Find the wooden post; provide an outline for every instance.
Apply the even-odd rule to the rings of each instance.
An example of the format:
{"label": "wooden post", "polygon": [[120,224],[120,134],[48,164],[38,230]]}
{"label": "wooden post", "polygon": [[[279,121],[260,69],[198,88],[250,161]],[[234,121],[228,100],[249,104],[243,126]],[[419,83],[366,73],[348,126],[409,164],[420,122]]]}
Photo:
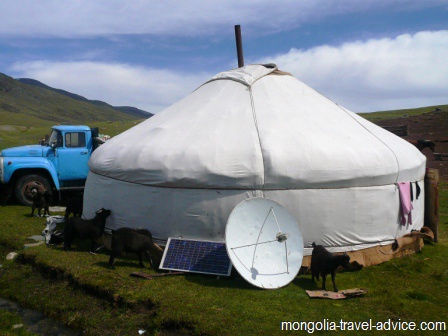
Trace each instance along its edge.
{"label": "wooden post", "polygon": [[241,29],[240,25],[235,25],[235,35],[237,52],[238,62],[238,67],[243,67],[244,65],[244,59],[243,55],[242,42]]}
{"label": "wooden post", "polygon": [[431,229],[434,234],[434,242],[438,242],[438,227],[439,217],[438,213],[439,205],[439,195],[438,191],[439,175],[439,170],[431,168],[427,168],[425,178],[425,204],[424,225]]}

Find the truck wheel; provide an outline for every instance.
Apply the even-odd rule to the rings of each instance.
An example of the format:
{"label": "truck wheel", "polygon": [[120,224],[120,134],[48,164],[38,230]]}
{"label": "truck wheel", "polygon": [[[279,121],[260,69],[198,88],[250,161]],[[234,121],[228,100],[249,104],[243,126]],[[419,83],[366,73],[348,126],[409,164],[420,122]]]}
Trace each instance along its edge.
{"label": "truck wheel", "polygon": [[38,191],[43,192],[47,190],[49,191],[51,190],[51,186],[47,179],[40,175],[24,175],[17,180],[15,187],[15,194],[16,198],[20,203],[24,205],[31,206],[33,202],[33,197]]}

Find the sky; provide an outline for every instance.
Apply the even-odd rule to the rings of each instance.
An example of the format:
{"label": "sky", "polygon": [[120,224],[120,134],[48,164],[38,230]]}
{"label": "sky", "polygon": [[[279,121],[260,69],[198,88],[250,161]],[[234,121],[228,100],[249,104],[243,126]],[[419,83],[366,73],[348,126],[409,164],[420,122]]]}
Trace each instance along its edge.
{"label": "sky", "polygon": [[245,64],[276,63],[279,69],[292,73],[295,77],[335,102],[355,112],[368,112],[448,104],[448,0],[237,0],[218,1],[212,0],[38,0],[0,0],[0,72],[15,78],[32,78],[51,86],[117,106],[133,106],[155,114],[181,99],[218,73],[238,67],[235,40],[234,25],[241,25]]}

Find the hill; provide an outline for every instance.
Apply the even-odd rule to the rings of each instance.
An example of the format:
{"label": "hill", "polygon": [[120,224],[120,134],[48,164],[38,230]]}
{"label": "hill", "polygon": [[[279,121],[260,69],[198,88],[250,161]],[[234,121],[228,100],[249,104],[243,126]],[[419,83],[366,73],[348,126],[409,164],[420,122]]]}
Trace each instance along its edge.
{"label": "hill", "polygon": [[393,110],[381,111],[366,113],[357,113],[361,116],[370,121],[374,122],[378,122],[384,120],[391,119],[408,118],[406,117],[421,115],[427,113],[441,111],[448,111],[448,105],[433,105],[435,106],[430,106],[417,108],[407,109]]}
{"label": "hill", "polygon": [[24,84],[30,85],[42,88],[56,92],[76,100],[90,103],[99,106],[106,106],[125,113],[138,118],[147,118],[152,116],[153,114],[143,110],[134,107],[126,106],[112,106],[105,102],[97,100],[90,100],[82,96],[63,90],[54,88],[42,83],[42,82],[33,79],[27,78],[18,78],[16,80]]}
{"label": "hill", "polygon": [[127,121],[150,117],[153,114],[142,115],[138,109],[126,107],[119,107],[115,108],[106,103],[97,101],[91,101],[81,96],[77,95],[61,90],[51,88],[41,83],[27,84],[0,73],[0,124],[8,124],[23,125],[26,119],[26,124],[37,125],[47,124],[49,121],[53,123],[79,123],[83,124],[95,122],[112,121]]}

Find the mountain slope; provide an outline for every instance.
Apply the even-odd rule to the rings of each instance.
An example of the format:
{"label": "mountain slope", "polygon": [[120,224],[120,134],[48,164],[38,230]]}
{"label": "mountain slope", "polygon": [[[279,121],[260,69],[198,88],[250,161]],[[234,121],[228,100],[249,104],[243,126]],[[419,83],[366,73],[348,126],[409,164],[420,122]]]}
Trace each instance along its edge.
{"label": "mountain slope", "polygon": [[137,108],[128,106],[112,106],[103,101],[95,100],[90,100],[82,96],[61,89],[57,89],[49,86],[39,81],[33,79],[27,78],[19,78],[15,80],[25,84],[39,87],[53,91],[61,94],[76,100],[87,102],[99,106],[106,106],[133,116],[140,118],[147,118],[153,115],[153,114]]}
{"label": "mountain slope", "polygon": [[40,85],[31,85],[25,84],[6,75],[0,73],[0,124],[3,119],[8,120],[19,120],[51,121],[54,123],[79,123],[83,124],[97,121],[124,121],[141,119],[142,115],[129,114],[120,109],[116,109],[109,105],[103,102],[95,104],[88,100],[80,96],[68,93],[66,94],[59,93],[56,89],[49,89],[44,84]]}

